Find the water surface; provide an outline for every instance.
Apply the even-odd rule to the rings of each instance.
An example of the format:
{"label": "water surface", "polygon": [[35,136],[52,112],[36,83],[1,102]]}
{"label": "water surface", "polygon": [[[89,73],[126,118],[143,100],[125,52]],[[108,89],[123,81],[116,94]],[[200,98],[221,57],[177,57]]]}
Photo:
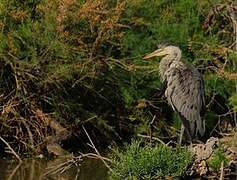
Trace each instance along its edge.
{"label": "water surface", "polygon": [[84,160],[79,163],[75,164],[67,158],[58,158],[53,160],[49,160],[41,159],[42,160],[34,159],[26,159],[20,164],[15,161],[9,160],[0,160],[0,180],[42,180],[46,179],[69,180],[106,180],[108,177],[108,170],[105,166],[101,160],[84,158]]}

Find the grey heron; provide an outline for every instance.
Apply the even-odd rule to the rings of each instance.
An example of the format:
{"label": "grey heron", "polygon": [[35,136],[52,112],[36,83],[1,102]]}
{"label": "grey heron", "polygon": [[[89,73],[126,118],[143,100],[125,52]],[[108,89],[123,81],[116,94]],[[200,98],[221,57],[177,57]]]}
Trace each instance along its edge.
{"label": "grey heron", "polygon": [[204,82],[202,76],[196,68],[192,65],[181,61],[181,51],[178,47],[174,46],[166,46],[159,49],[145,56],[143,59],[149,59],[153,57],[163,56],[159,64],[159,72],[161,80],[166,84],[165,95],[168,102],[172,107],[179,115],[182,122],[179,143],[181,144],[183,137],[184,131],[187,138],[187,142],[191,143],[193,139],[196,139],[204,135],[205,131],[205,121],[201,118],[201,114],[204,109],[205,105],[204,94]]}

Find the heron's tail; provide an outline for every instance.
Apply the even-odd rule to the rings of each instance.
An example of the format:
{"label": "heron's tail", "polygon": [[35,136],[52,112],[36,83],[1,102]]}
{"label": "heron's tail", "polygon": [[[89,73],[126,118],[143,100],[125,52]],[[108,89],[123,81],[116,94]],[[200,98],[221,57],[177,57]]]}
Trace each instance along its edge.
{"label": "heron's tail", "polygon": [[187,120],[184,116],[180,115],[182,122],[185,128],[185,132],[188,134],[186,136],[191,138],[191,140],[195,139],[199,139],[200,137],[204,136],[205,132],[205,121],[201,119],[200,115],[195,121],[191,121]]}
{"label": "heron's tail", "polygon": [[202,136],[200,137],[204,136],[205,132],[205,120],[203,119],[199,116],[199,117],[196,121],[196,126],[195,137]]}

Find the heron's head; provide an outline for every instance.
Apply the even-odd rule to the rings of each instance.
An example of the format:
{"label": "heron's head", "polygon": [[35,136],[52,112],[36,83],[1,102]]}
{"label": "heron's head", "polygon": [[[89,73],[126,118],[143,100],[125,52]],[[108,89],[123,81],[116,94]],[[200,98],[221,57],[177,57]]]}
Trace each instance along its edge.
{"label": "heron's head", "polygon": [[175,57],[181,58],[181,51],[178,47],[174,46],[165,46],[167,47],[162,47],[153,52],[149,54],[142,58],[146,60],[147,59],[149,59],[153,57],[157,57],[169,55],[173,55]]}

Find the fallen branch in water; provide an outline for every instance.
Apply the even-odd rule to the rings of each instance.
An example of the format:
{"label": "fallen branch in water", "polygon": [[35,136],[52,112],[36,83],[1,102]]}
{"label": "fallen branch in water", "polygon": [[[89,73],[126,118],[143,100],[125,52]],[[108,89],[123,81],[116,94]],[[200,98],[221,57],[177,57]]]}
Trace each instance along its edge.
{"label": "fallen branch in water", "polygon": [[22,163],[21,161],[14,169],[8,177],[7,180],[9,180],[13,179],[14,176],[20,167],[21,167]]}
{"label": "fallen branch in water", "polygon": [[88,158],[98,159],[102,160],[103,158],[103,161],[107,161],[111,162],[111,160],[105,157],[103,157],[99,155],[92,153],[82,154],[81,152],[81,155],[77,156],[73,156],[72,154],[64,156],[59,157],[61,158],[56,159],[46,168],[47,170],[43,175],[42,177],[51,176],[55,175],[59,173],[61,174],[68,170],[72,167],[75,166],[79,168],[81,165],[81,163],[85,157]]}
{"label": "fallen branch in water", "polygon": [[78,167],[79,168],[84,157],[89,158],[97,159],[101,160],[110,171],[112,171],[112,170],[108,164],[107,162],[112,162],[111,160],[105,157],[101,156],[101,155],[95,146],[89,135],[86,130],[84,126],[82,126],[82,127],[88,138],[90,142],[88,145],[94,149],[96,153],[88,153],[84,154],[82,153],[78,156],[73,156],[72,154],[68,155],[61,156],[60,158],[55,160],[47,169],[47,172],[44,173],[43,176],[44,177],[57,174],[58,173],[63,173],[68,170],[74,165]]}
{"label": "fallen branch in water", "polygon": [[54,162],[49,165],[50,166],[45,169],[49,170],[43,174],[43,177],[51,175],[54,175],[58,173],[62,173],[61,174],[72,167],[73,165],[78,166],[80,166],[80,162],[82,161],[82,156],[73,157],[75,156],[71,155],[67,156],[69,155],[62,157],[57,159],[56,158]]}

